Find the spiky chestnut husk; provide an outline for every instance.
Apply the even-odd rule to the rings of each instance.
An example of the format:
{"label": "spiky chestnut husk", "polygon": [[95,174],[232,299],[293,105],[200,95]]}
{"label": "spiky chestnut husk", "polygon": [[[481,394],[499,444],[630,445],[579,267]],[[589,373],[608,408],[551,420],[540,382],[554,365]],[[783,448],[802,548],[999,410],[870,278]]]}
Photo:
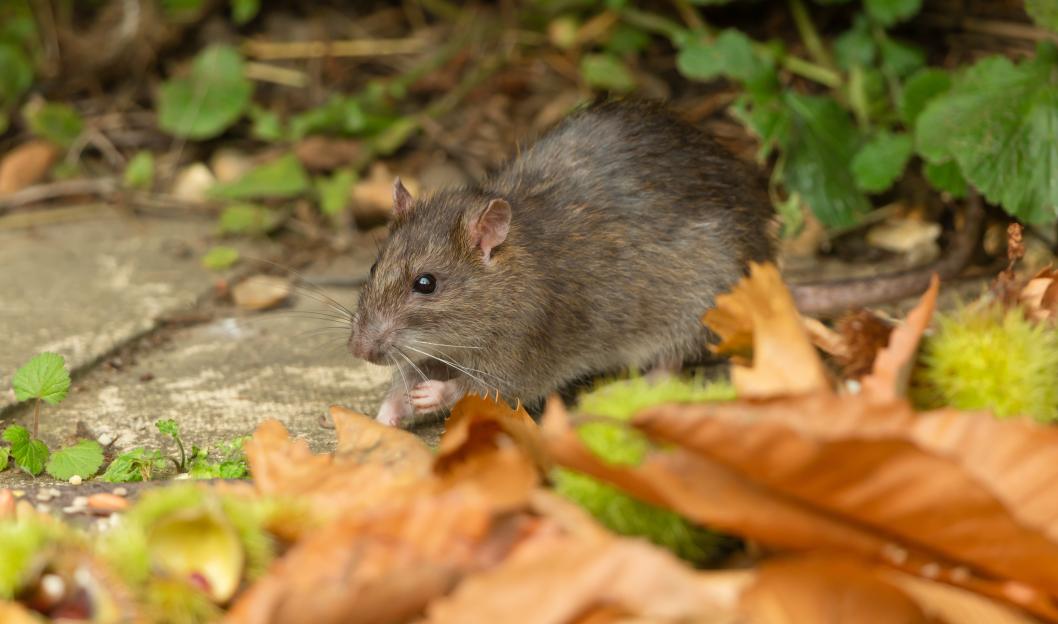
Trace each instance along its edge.
{"label": "spiky chestnut husk", "polygon": [[55,551],[69,545],[83,545],[84,541],[82,537],[64,525],[42,515],[31,514],[20,518],[0,521],[0,600],[11,600],[32,574],[37,572],[38,562],[47,561]]}
{"label": "spiky chestnut husk", "polygon": [[[605,526],[619,534],[642,537],[697,565],[706,565],[715,561],[729,551],[734,540],[691,523],[675,512],[642,502],[607,484],[585,475],[565,469],[556,469],[551,476],[557,492],[586,509]],[[604,385],[580,398],[578,411],[583,414],[625,421],[644,408],[667,403],[720,401],[735,399],[735,392],[731,385],[723,381],[705,384],[699,380],[666,379],[655,382],[642,378],[633,378]],[[635,466],[644,459],[651,445],[643,436],[625,426],[611,422],[589,422],[578,427],[578,434],[592,452],[611,463]]]}
{"label": "spiky chestnut husk", "polygon": [[989,409],[999,418],[1024,415],[1046,423],[1058,420],[1058,334],[1053,326],[1028,320],[1021,309],[978,304],[964,306],[938,318],[937,331],[924,342],[921,364],[914,372],[912,399],[920,407],[949,406],[964,410]]}

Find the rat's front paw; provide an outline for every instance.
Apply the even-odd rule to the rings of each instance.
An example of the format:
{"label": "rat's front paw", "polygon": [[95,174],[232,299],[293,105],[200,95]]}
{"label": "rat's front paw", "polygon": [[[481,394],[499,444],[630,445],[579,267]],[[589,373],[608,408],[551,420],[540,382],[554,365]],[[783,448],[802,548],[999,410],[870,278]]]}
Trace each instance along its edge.
{"label": "rat's front paw", "polygon": [[409,394],[411,404],[417,413],[422,414],[429,413],[452,406],[459,399],[459,389],[456,383],[450,381],[446,382],[434,380],[429,380],[416,385]]}
{"label": "rat's front paw", "polygon": [[397,427],[409,420],[415,412],[406,395],[402,393],[389,394],[380,407],[375,419],[385,425]]}

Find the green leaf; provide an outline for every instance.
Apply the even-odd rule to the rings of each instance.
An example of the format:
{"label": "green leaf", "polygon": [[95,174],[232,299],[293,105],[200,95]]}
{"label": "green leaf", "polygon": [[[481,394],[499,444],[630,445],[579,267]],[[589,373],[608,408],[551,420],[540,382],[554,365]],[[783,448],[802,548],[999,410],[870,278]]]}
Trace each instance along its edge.
{"label": "green leaf", "polygon": [[949,194],[956,199],[965,197],[967,193],[967,183],[955,161],[948,161],[942,164],[924,163],[923,172],[926,178],[936,189]]}
{"label": "green leaf", "polygon": [[356,173],[350,169],[338,169],[330,178],[322,176],[317,179],[316,185],[319,197],[321,211],[330,216],[335,216],[344,211],[350,200],[350,191],[357,178]]}
{"label": "green leaf", "polygon": [[1052,30],[1058,31],[1058,1],[1054,0],[1025,0],[1025,7],[1026,11],[1036,23]]}
{"label": "green leaf", "polygon": [[903,21],[917,14],[921,8],[922,0],[864,0],[864,5],[869,16],[884,26],[890,26],[898,22]]}
{"label": "green leaf", "polygon": [[30,129],[34,134],[65,148],[69,148],[80,135],[83,130],[83,121],[78,113],[69,105],[62,103],[52,103],[47,102],[40,104],[29,104],[22,111]]}
{"label": "green leaf", "polygon": [[256,139],[269,142],[274,142],[281,141],[284,137],[284,132],[280,116],[276,113],[258,106],[252,106],[249,110],[249,115],[252,123],[251,130],[251,135]]}
{"label": "green leaf", "polygon": [[240,118],[249,104],[253,89],[252,83],[243,75],[244,65],[241,55],[233,47],[225,45],[214,45],[195,56],[189,77],[175,78],[163,84],[159,92],[158,111],[160,127],[173,135],[195,139],[205,139],[217,136]]}
{"label": "green leaf", "polygon": [[9,449],[6,447],[0,447],[0,473],[7,468],[9,455]]}
{"label": "green leaf", "polygon": [[67,480],[76,475],[86,479],[95,475],[103,464],[103,450],[101,445],[93,440],[82,440],[76,444],[62,449],[52,454],[46,468],[48,474],[57,479]]}
{"label": "green leaf", "polygon": [[203,256],[202,261],[203,267],[211,270],[219,271],[229,268],[237,262],[240,254],[236,249],[225,246],[214,246]]}
{"label": "green leaf", "polygon": [[650,43],[650,37],[646,32],[624,23],[619,23],[613,30],[606,44],[607,51],[614,55],[621,56],[637,53],[646,49]]}
{"label": "green leaf", "polygon": [[209,191],[210,197],[239,200],[262,198],[290,198],[306,192],[310,187],[310,181],[300,162],[293,153],[287,153],[281,157],[252,169],[237,180],[227,183],[214,185]]}
{"label": "green leaf", "polygon": [[931,163],[940,164],[955,159],[967,181],[981,191],[991,202],[1001,204],[1008,213],[1034,223],[1053,221],[1058,208],[1058,141],[1055,134],[1058,122],[1058,51],[1051,43],[1040,47],[1037,58],[1016,64],[1004,57],[990,57],[957,74],[950,90],[931,101],[916,121],[916,146],[920,154]]}
{"label": "green leaf", "polygon": [[330,134],[355,135],[365,131],[367,124],[367,119],[361,104],[356,98],[333,95],[325,104],[295,116],[290,121],[290,131],[293,138],[298,139],[310,134]]}
{"label": "green leaf", "polygon": [[155,422],[156,427],[160,433],[170,436],[175,439],[180,437],[180,429],[178,423],[172,419],[164,419]]}
{"label": "green leaf", "polygon": [[782,100],[788,111],[788,132],[779,139],[783,155],[783,183],[790,191],[799,193],[818,218],[829,227],[853,226],[870,208],[870,203],[857,186],[848,165],[860,146],[860,137],[848,114],[831,98],[805,95],[790,91],[784,94]]}
{"label": "green leaf", "polygon": [[0,42],[0,112],[15,105],[32,84],[33,80],[33,65],[23,51],[14,45]]}
{"label": "green leaf", "polygon": [[224,234],[246,234],[263,235],[275,229],[280,223],[280,217],[272,211],[264,207],[252,204],[235,204],[224,209],[220,216],[219,223],[219,233]]}
{"label": "green leaf", "polygon": [[910,77],[905,83],[901,97],[900,106],[901,117],[905,123],[912,125],[930,100],[938,95],[947,91],[951,85],[951,76],[944,70],[930,67],[921,69]]}
{"label": "green leaf", "polygon": [[154,449],[150,450],[140,447],[118,455],[111,463],[101,478],[105,482],[137,482],[150,479],[152,474],[165,468],[166,463],[164,455],[158,450]]}
{"label": "green leaf", "polygon": [[27,445],[31,439],[30,433],[25,427],[18,425],[10,425],[3,432],[3,439],[9,443],[13,448],[15,447]]}
{"label": "green leaf", "polygon": [[769,59],[760,57],[754,50],[752,41],[738,30],[728,29],[721,32],[712,43],[706,43],[699,40],[692,40],[681,50],[677,58],[677,67],[681,74],[691,79],[707,81],[722,76],[741,82],[751,90],[765,92],[772,91],[777,83],[774,67]]}
{"label": "green leaf", "polygon": [[391,121],[388,126],[373,137],[372,144],[375,153],[385,156],[395,153],[410,137],[413,133],[419,129],[419,123],[414,117],[403,117]]}
{"label": "green leaf", "polygon": [[231,0],[231,8],[232,18],[235,23],[241,25],[246,23],[253,19],[259,11],[260,7],[260,0]]}
{"label": "green leaf", "polygon": [[882,69],[889,74],[902,78],[923,67],[926,61],[926,56],[924,51],[916,45],[896,40],[892,38],[886,38],[880,45],[882,64]]}
{"label": "green leaf", "polygon": [[31,399],[41,399],[52,405],[56,405],[64,399],[69,389],[71,381],[69,373],[65,367],[65,359],[58,354],[45,352],[37,355],[16,371],[12,381],[17,401],[25,401]]}
{"label": "green leaf", "polygon": [[153,153],[145,150],[140,150],[129,161],[126,167],[123,178],[124,184],[126,188],[142,190],[149,190],[153,184],[155,168],[155,163]]}
{"label": "green leaf", "polygon": [[790,117],[787,111],[779,105],[778,99],[754,105],[754,98],[744,95],[736,100],[732,107],[733,112],[759,139],[761,146],[757,156],[763,162],[770,154],[776,146],[780,138],[788,134]]}
{"label": "green leaf", "polygon": [[593,88],[621,93],[631,92],[636,86],[635,78],[622,61],[611,54],[597,53],[583,55],[580,64],[580,72],[586,83]]}
{"label": "green leaf", "polygon": [[17,446],[13,445],[11,449],[11,455],[18,467],[32,476],[37,476],[42,472],[49,455],[49,451],[46,445],[40,440],[32,439],[27,443]]}
{"label": "green leaf", "polygon": [[901,176],[913,150],[913,140],[909,134],[898,134],[882,131],[862,147],[856,154],[851,163],[851,168],[858,187],[867,193],[877,193],[885,191]]}
{"label": "green leaf", "polygon": [[857,15],[851,28],[837,37],[834,42],[833,49],[836,62],[843,69],[847,71],[855,66],[869,66],[873,64],[877,54],[877,46],[870,29],[869,21],[862,15]]}

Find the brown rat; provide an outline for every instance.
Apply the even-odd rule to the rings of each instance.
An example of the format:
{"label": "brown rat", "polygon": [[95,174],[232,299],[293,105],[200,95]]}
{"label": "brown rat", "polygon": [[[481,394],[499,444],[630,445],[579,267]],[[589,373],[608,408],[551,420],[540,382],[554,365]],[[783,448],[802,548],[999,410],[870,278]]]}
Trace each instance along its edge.
{"label": "brown rat", "polygon": [[624,368],[678,364],[701,355],[708,337],[699,319],[717,295],[729,289],[744,273],[748,262],[773,259],[772,208],[755,172],[694,127],[657,104],[612,102],[593,105],[568,117],[480,186],[447,190],[413,200],[397,179],[394,190],[395,219],[356,308],[349,345],[356,357],[399,367],[377,419],[390,424],[408,425],[415,416],[448,407],[469,391],[495,393],[530,403],[585,375]]}

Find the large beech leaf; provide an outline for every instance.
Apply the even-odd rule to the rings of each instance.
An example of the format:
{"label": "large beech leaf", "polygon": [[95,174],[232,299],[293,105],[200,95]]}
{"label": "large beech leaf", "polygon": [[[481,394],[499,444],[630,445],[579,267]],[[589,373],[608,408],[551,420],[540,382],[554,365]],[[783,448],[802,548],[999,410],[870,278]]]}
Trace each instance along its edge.
{"label": "large beech leaf", "polygon": [[936,165],[955,159],[964,177],[991,201],[1000,204],[1012,215],[1037,223],[1053,220],[1058,212],[1058,142],[1054,137],[1058,126],[1058,49],[1052,44],[1041,44],[1036,58],[1015,64],[1004,57],[989,57],[958,74],[949,90],[931,100],[916,121],[916,146],[922,156]]}

